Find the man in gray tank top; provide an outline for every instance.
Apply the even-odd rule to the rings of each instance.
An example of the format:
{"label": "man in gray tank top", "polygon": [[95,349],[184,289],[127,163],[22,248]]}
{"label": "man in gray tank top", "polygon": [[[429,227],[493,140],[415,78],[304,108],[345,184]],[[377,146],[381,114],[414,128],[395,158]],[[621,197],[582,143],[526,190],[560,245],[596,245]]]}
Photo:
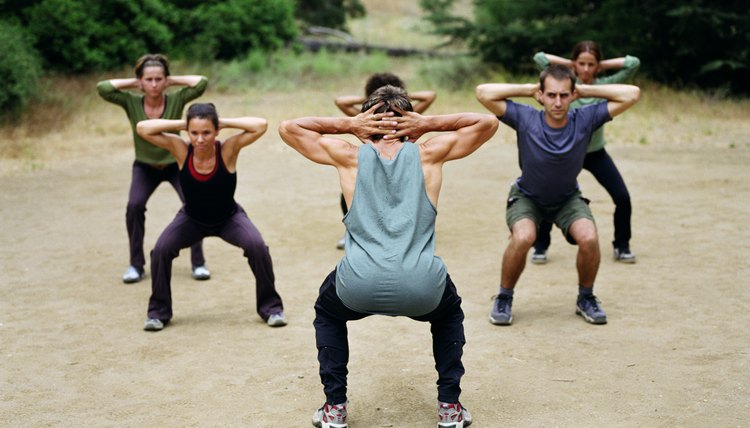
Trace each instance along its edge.
{"label": "man in gray tank top", "polygon": [[[445,162],[466,157],[494,135],[499,123],[495,116],[473,113],[433,116],[424,116],[414,113],[406,91],[389,85],[375,91],[362,106],[362,113],[353,117],[306,117],[283,122],[279,130],[283,141],[315,163],[334,166],[338,171],[343,195],[350,210],[343,220],[346,227],[345,255],[324,281],[315,307],[316,315],[314,323],[321,379],[327,401],[313,416],[314,426],[346,428],[348,342],[346,322],[376,314],[402,316],[431,323],[435,364],[438,374],[438,426],[461,428],[471,424],[471,415],[459,404],[460,380],[464,372],[461,360],[464,337],[461,301],[441,259],[434,254],[436,209],[442,180],[442,166]],[[357,146],[330,134],[354,134],[363,144]],[[419,144],[412,143],[427,132],[444,132]]]}

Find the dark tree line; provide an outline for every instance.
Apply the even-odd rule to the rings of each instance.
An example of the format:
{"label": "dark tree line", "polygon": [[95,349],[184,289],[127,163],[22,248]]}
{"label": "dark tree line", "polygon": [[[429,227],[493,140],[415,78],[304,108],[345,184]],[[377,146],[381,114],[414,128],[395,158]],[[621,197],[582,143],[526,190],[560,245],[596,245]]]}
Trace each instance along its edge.
{"label": "dark tree line", "polygon": [[422,0],[421,3],[437,33],[468,42],[472,50],[486,62],[501,65],[511,71],[529,71],[534,68],[530,57],[538,50],[569,57],[572,46],[578,41],[589,39],[600,43],[607,58],[631,53],[642,60],[641,71],[651,79],[679,87],[694,86],[741,95],[750,94],[750,37],[750,9],[746,0],[662,0],[658,1],[636,0],[571,0],[562,3],[543,0],[476,0],[473,20],[451,15],[452,0]]}
{"label": "dark tree line", "polygon": [[132,64],[139,56],[149,52],[163,52],[174,58],[185,58],[196,61],[226,60],[243,57],[253,50],[272,51],[288,44],[296,38],[300,24],[344,29],[347,17],[363,16],[365,10],[360,0],[60,0],[0,0],[0,72],[4,77],[4,85],[0,87],[0,117],[18,113],[34,93],[39,76],[49,72],[66,73],[82,73],[116,69]]}

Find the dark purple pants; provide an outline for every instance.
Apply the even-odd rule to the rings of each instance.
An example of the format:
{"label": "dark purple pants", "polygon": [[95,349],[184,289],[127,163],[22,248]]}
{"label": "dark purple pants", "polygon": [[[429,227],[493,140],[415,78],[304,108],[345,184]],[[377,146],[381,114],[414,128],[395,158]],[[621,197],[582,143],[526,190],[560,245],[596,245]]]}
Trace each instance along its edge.
{"label": "dark purple pants", "polygon": [[[320,367],[319,372],[328,404],[337,404],[346,402],[349,351],[347,321],[365,318],[371,314],[356,312],[346,307],[341,301],[336,292],[336,271],[334,270],[324,281],[320,288],[319,296],[315,304],[316,317],[313,323],[316,334],[316,342]],[[411,318],[418,321],[430,322],[433,341],[433,355],[438,376],[438,401],[453,403],[458,402],[461,391],[460,380],[465,371],[461,360],[465,341],[463,324],[464,314],[461,308],[461,299],[448,274],[446,278],[445,290],[437,308],[428,314]]]}
{"label": "dark purple pants", "polygon": [[172,262],[178,255],[180,250],[188,247],[208,236],[216,236],[233,245],[242,248],[256,280],[256,310],[263,320],[267,320],[270,315],[283,310],[282,300],[275,288],[275,280],[270,252],[261,235],[242,208],[238,206],[237,212],[227,220],[218,224],[206,224],[194,220],[186,214],[184,208],[180,209],[175,218],[160,235],[151,254],[152,293],[148,305],[148,318],[156,318],[166,322],[172,318],[171,280]]}
{"label": "dark purple pants", "polygon": [[[184,200],[179,181],[179,169],[176,163],[170,164],[162,169],[155,168],[145,163],[134,161],[132,171],[132,178],[126,212],[126,225],[129,238],[130,250],[130,265],[142,268],[145,264],[145,259],[143,247],[145,231],[145,215],[147,202],[158,186],[165,181],[169,182],[175,190],[183,204]],[[191,263],[193,267],[206,265],[202,248],[202,241],[198,241],[191,247]]]}

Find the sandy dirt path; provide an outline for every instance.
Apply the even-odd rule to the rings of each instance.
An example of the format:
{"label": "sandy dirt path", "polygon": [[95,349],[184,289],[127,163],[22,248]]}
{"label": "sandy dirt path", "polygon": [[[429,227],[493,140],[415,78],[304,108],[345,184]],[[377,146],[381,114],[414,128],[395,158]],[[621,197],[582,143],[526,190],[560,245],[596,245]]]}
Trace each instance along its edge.
{"label": "sandy dirt path", "polygon": [[[48,157],[38,169],[5,161],[0,202],[0,426],[204,426],[305,427],[324,398],[317,374],[312,307],[321,281],[343,254],[334,247],[342,232],[335,171],[308,162],[282,144],[275,131],[281,118],[312,113],[309,104],[330,102],[331,94],[320,94],[311,101],[292,105],[270,118],[271,130],[240,157],[237,198],[269,243],[290,324],[278,330],[267,327],[254,312],[254,280],[239,250],[214,237],[205,241],[205,253],[214,278],[207,282],[192,281],[185,251],[175,262],[173,285],[175,317],[168,329],[156,334],[141,331],[151,281],[126,286],[119,280],[127,260],[124,214],[132,156],[123,117],[111,107],[117,126],[76,142],[70,130],[49,136],[72,142],[72,155]],[[630,187],[634,208],[632,248],[639,258],[637,265],[617,265],[610,256],[612,203],[585,171],[580,182],[592,205],[600,229],[603,258],[596,290],[611,321],[605,326],[590,326],[574,315],[576,284],[574,250],[555,232],[547,266],[528,265],[516,292],[513,326],[502,328],[488,324],[487,315],[499,280],[500,258],[507,240],[503,202],[510,183],[518,174],[514,138],[507,126],[470,158],[447,165],[438,218],[438,253],[444,259],[464,301],[466,338],[462,402],[474,413],[476,427],[634,426],[748,426],[750,415],[750,286],[750,230],[750,129],[747,112],[727,123],[720,118],[684,118],[682,123],[701,120],[714,132],[682,142],[654,124],[668,121],[674,111],[651,118],[645,108],[612,125],[614,138],[641,130],[649,136],[649,144],[613,144],[608,148]],[[350,423],[352,427],[431,427],[435,418],[435,381],[428,325],[401,318],[373,317],[350,324]],[[180,206],[173,190],[163,184],[148,205],[146,251]],[[227,115],[243,113],[243,98],[219,99]],[[82,119],[93,127],[98,114],[93,110]],[[267,98],[265,103],[280,103],[284,94]],[[102,156],[96,144],[115,148]],[[466,101],[470,109],[482,111],[474,101]],[[434,112],[450,111],[448,102]]]}

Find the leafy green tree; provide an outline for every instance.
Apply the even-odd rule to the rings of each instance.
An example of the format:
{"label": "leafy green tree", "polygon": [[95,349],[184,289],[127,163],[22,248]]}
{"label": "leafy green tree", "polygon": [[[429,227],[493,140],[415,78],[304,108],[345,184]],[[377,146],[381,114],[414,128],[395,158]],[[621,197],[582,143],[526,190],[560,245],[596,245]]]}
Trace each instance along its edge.
{"label": "leafy green tree", "polygon": [[227,0],[225,1],[201,4],[186,17],[187,24],[182,27],[186,32],[180,38],[181,48],[207,59],[230,59],[244,57],[251,50],[258,50],[270,51],[279,48],[296,37],[296,28],[294,20],[294,3],[290,0]]}
{"label": "leafy green tree", "polygon": [[159,0],[144,0],[137,2],[126,0],[43,0],[24,11],[28,29],[35,39],[35,46],[42,54],[46,68],[56,70],[71,72],[82,72],[112,68],[131,62],[136,58],[146,52],[167,50],[171,45],[172,35],[170,27],[175,21],[176,15]]}
{"label": "leafy green tree", "polygon": [[0,73],[3,77],[3,85],[0,85],[0,103],[1,119],[6,119],[18,114],[37,90],[37,80],[41,73],[40,58],[38,52],[32,47],[31,40],[26,31],[16,23],[7,22],[0,22],[0,44],[3,48],[0,52]]}
{"label": "leafy green tree", "polygon": [[421,0],[421,4],[436,32],[465,42],[486,62],[500,64],[512,71],[529,71],[532,66],[530,58],[538,50],[566,56],[576,42],[587,39],[598,41],[608,57],[630,54],[640,57],[644,73],[655,80],[680,86],[685,85],[713,88],[744,94],[750,93],[750,81],[743,76],[750,74],[750,11],[745,0],[727,0],[720,2],[705,0],[666,0],[650,2],[635,0],[571,0],[563,4],[541,0],[474,0],[474,20],[463,19],[450,13],[454,0]]}

